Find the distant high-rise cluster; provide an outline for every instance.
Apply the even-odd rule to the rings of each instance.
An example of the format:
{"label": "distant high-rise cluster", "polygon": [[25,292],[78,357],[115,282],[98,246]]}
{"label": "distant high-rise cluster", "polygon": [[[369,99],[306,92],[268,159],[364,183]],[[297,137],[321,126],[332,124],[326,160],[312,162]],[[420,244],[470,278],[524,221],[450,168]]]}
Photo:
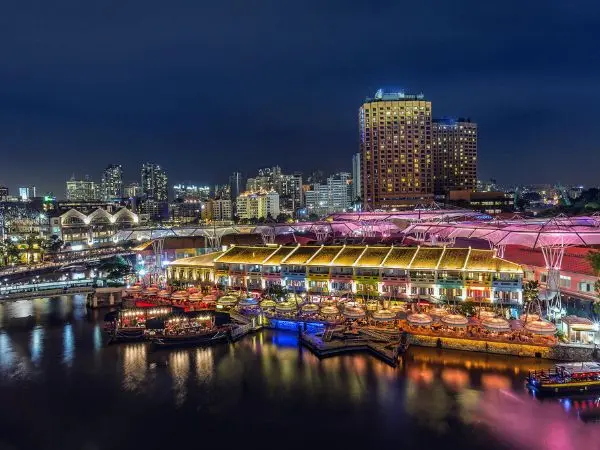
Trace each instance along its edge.
{"label": "distant high-rise cluster", "polygon": [[416,203],[433,199],[434,193],[444,193],[456,189],[473,189],[476,178],[477,130],[475,123],[455,121],[451,126],[449,121],[435,121],[432,117],[432,104],[421,94],[407,94],[401,91],[389,92],[379,89],[373,98],[368,98],[359,110],[360,168],[363,206],[367,209],[401,208]]}
{"label": "distant high-rise cluster", "polygon": [[307,212],[321,216],[335,212],[344,211],[351,207],[352,199],[352,189],[351,174],[342,172],[328,177],[325,184],[313,184],[311,189],[307,190],[305,193]]}
{"label": "distant high-rise cluster", "polygon": [[302,175],[297,172],[290,174],[284,174],[279,166],[273,166],[275,167],[259,169],[256,177],[248,178],[246,184],[246,192],[255,193],[263,192],[264,193],[272,191],[277,193],[279,197],[279,211],[285,214],[295,215],[296,210],[302,207],[304,203],[302,185]]}

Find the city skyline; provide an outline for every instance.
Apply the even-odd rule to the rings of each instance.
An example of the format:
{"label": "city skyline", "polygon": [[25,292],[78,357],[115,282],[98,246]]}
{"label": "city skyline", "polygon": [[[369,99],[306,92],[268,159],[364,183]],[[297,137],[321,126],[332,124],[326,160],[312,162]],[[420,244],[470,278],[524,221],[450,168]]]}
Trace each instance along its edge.
{"label": "city skyline", "polygon": [[[57,190],[72,171],[86,174],[112,161],[123,165],[127,181],[142,161],[156,161],[164,166],[174,180],[195,180],[212,184],[247,166],[268,166],[275,162],[302,172],[318,166],[328,172],[349,170],[348,160],[359,150],[355,118],[363,99],[380,87],[399,87],[424,94],[435,102],[434,117],[453,115],[470,117],[480,126],[480,178],[495,178],[506,183],[549,182],[596,184],[595,168],[600,160],[591,137],[600,107],[594,100],[600,93],[594,79],[600,69],[592,38],[600,6],[592,4],[587,8],[556,2],[528,2],[515,18],[510,5],[455,3],[388,5],[383,9],[335,3],[294,7],[268,1],[248,12],[240,1],[226,7],[185,2],[175,12],[159,2],[132,2],[118,6],[123,20],[105,10],[91,14],[88,8],[74,8],[68,19],[58,10],[33,9],[16,2],[3,11],[5,23],[0,32],[6,70],[0,73],[0,148],[11,159],[0,171],[0,183],[13,187],[27,183],[47,183],[47,190]],[[564,105],[564,98],[588,97],[578,115]],[[49,24],[44,33],[34,23]],[[107,36],[106,41],[95,38],[99,32]],[[142,13],[144,20],[132,19]]]}

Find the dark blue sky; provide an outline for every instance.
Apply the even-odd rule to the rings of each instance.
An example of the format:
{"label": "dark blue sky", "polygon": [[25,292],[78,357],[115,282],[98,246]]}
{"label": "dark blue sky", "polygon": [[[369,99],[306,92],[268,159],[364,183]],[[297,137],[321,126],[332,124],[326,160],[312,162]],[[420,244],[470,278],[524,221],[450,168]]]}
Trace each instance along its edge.
{"label": "dark blue sky", "polygon": [[102,2],[21,0],[0,5],[0,183],[14,187],[28,182],[63,194],[65,181],[72,173],[97,177],[107,163],[123,163],[127,179],[137,179],[142,161],[158,162],[167,169],[171,184],[187,180],[210,183],[222,181],[234,168],[249,173],[261,166],[279,164],[286,170],[349,169],[352,154],[357,151],[357,110],[363,99],[381,86],[397,86],[424,93],[433,103],[434,116],[452,115],[469,116],[479,124],[480,178],[496,177],[500,182],[551,182],[599,184],[600,155],[597,132],[600,115],[600,2],[592,0],[462,1],[346,1],[224,0],[214,1],[106,0]]}

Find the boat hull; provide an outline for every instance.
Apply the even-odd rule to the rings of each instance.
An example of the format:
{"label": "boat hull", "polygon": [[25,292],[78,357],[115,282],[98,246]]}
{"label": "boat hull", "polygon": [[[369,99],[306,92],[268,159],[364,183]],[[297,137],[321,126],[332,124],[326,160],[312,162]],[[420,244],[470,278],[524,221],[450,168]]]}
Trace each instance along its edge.
{"label": "boat hull", "polygon": [[129,342],[133,342],[145,340],[145,329],[140,328],[138,329],[128,329],[114,330],[109,332],[109,343]]}
{"label": "boat hull", "polygon": [[197,346],[218,341],[229,339],[229,330],[223,330],[215,330],[197,335],[185,336],[153,336],[151,339],[152,344],[157,348],[188,347],[193,346]]}
{"label": "boat hull", "polygon": [[579,393],[596,392],[600,391],[600,380],[575,382],[557,383],[540,383],[533,380],[527,380],[527,387],[537,393],[547,395],[551,395],[570,394]]}

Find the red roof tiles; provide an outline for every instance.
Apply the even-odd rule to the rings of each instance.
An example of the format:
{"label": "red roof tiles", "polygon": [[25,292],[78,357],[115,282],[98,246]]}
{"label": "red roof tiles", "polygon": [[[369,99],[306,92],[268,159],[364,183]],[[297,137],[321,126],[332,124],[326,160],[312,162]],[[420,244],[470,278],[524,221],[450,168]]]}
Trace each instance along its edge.
{"label": "red roof tiles", "polygon": [[[594,271],[586,256],[594,250],[590,248],[578,247],[566,248],[562,264],[561,271],[593,276],[595,276]],[[541,249],[534,249],[518,246],[507,246],[505,250],[504,259],[518,263],[526,266],[545,267],[545,261]]]}

